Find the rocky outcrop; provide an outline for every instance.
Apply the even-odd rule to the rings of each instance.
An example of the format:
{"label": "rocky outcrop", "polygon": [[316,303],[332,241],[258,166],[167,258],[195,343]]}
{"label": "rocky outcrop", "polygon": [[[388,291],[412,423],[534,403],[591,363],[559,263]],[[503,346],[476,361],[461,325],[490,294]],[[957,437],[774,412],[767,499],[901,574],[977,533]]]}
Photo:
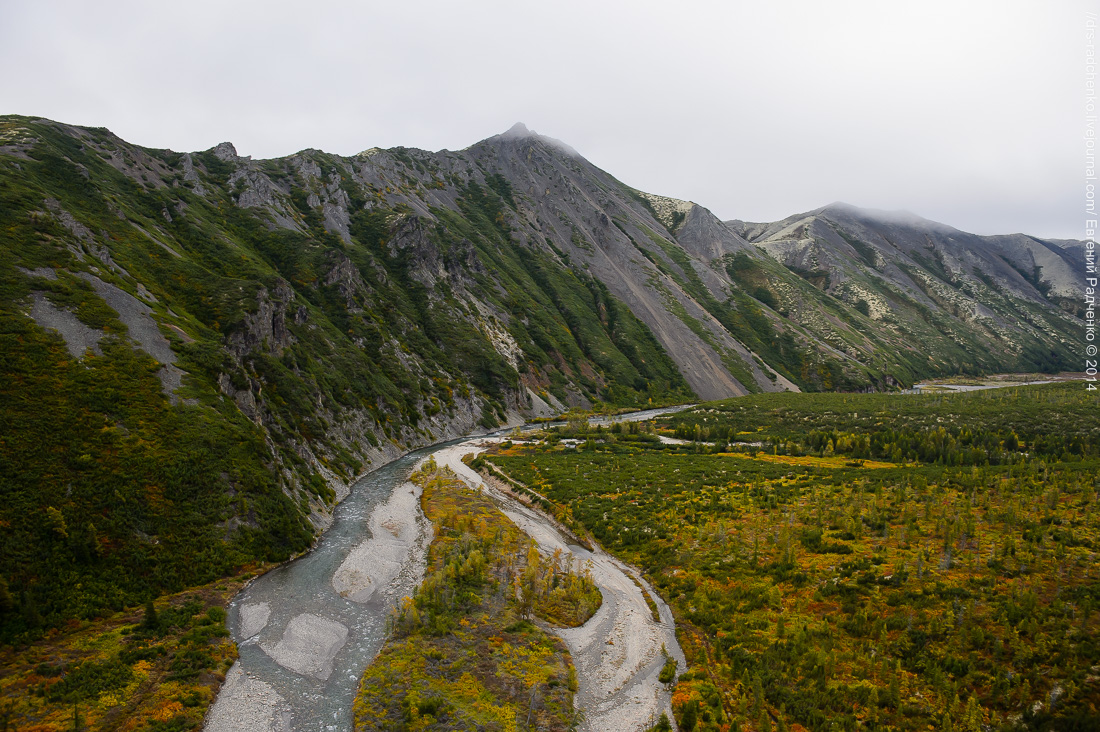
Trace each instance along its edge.
{"label": "rocky outcrop", "polygon": [[443,263],[438,246],[431,241],[424,229],[421,218],[415,215],[408,215],[397,219],[391,229],[391,235],[387,244],[390,255],[394,257],[401,255],[407,256],[413,264],[409,274],[428,289],[434,288],[437,283],[448,278],[448,272]]}
{"label": "rocky outcrop", "polygon": [[728,227],[708,210],[698,205],[693,205],[688,211],[676,235],[676,240],[685,250],[705,264],[739,252],[745,252],[755,257],[756,253],[750,244]]}
{"label": "rocky outcrop", "polygon": [[330,175],[329,183],[324,187],[324,201],[322,205],[322,214],[325,230],[338,235],[344,241],[349,244],[353,241],[350,232],[350,200],[347,194],[340,186],[340,176],[334,172]]}
{"label": "rocky outcrop", "polygon": [[197,195],[206,196],[206,191],[195,169],[191,155],[186,153],[181,156],[181,163],[184,173],[183,179],[190,184],[192,189]]}
{"label": "rocky outcrop", "polygon": [[215,157],[224,162],[237,162],[239,159],[235,146],[230,142],[226,141],[218,144],[211,150]]}
{"label": "rocky outcrop", "polygon": [[103,265],[116,272],[124,272],[113,260],[108,247],[99,243],[92,231],[64,209],[56,199],[48,198],[44,202],[46,207],[61,225],[71,233],[78,240],[79,244],[68,243],[68,247],[77,259],[82,260],[84,256],[84,250],[96,257]]}
{"label": "rocky outcrop", "polygon": [[229,348],[238,360],[253,350],[278,353],[291,344],[293,338],[287,327],[287,309],[294,298],[294,291],[286,281],[279,280],[273,291],[269,292],[266,287],[261,287],[256,297],[256,309],[245,316],[239,328],[232,332],[228,339]]}
{"label": "rocky outcrop", "polygon": [[221,392],[231,398],[242,413],[249,419],[257,423],[261,423],[259,407],[255,396],[261,393],[262,387],[257,381],[250,379],[245,387],[238,389],[234,386],[230,376],[224,373],[218,375],[218,385]]}
{"label": "rocky outcrop", "polygon": [[369,297],[372,291],[370,287],[365,283],[358,269],[346,255],[340,252],[331,252],[328,256],[330,263],[330,268],[325,274],[322,281],[325,286],[335,286],[340,295],[344,299],[347,311],[351,314],[363,313],[362,298]]}

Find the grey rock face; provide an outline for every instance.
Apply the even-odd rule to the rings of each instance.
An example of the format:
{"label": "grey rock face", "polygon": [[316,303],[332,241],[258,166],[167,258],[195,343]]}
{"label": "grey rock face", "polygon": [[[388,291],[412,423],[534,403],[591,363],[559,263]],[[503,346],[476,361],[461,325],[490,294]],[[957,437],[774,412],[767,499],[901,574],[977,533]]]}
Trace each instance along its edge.
{"label": "grey rock face", "polygon": [[312,178],[320,178],[322,175],[321,167],[313,159],[306,157],[296,157],[295,159],[298,172],[304,180],[308,180]]}
{"label": "grey rock face", "polygon": [[323,218],[325,229],[340,236],[344,241],[350,244],[352,241],[349,228],[350,224],[350,216],[347,209],[346,194],[340,191],[344,203],[330,201],[325,203],[323,207]]}
{"label": "grey rock face", "polygon": [[710,262],[727,255],[742,252],[755,253],[753,247],[733,230],[722,222],[708,210],[693,204],[676,233],[676,241],[680,243],[685,250],[699,258],[704,262]]}
{"label": "grey rock face", "polygon": [[237,204],[242,208],[252,208],[268,206],[275,203],[274,191],[266,177],[248,169],[241,169],[232,175],[229,180],[230,184],[235,184],[243,178],[246,182],[246,189],[238,196]]}
{"label": "grey rock face", "polygon": [[341,296],[345,301],[348,312],[352,314],[364,312],[358,299],[361,296],[368,296],[371,291],[364,281],[358,269],[354,264],[344,253],[334,252],[330,255],[331,267],[324,276],[323,283],[328,286],[336,286]]}
{"label": "grey rock face", "polygon": [[995,254],[1007,260],[1019,272],[1035,274],[1038,267],[1038,280],[1049,285],[1051,294],[1059,297],[1078,298],[1083,291],[1084,281],[1083,256],[1075,251],[1080,242],[1051,242],[1020,234],[980,237],[988,242]]}
{"label": "grey rock face", "polygon": [[184,180],[192,184],[192,189],[197,195],[206,196],[206,190],[203,186],[194,166],[192,158],[190,154],[184,154],[182,157],[182,165],[184,172]]}
{"label": "grey rock face", "polygon": [[98,343],[103,336],[103,332],[85,325],[70,312],[56,307],[40,292],[32,292],[33,304],[29,314],[39,326],[58,332],[64,340],[67,348],[74,358],[82,359],[89,349],[97,355],[103,355]]}
{"label": "grey rock face", "polygon": [[291,207],[285,200],[285,194],[264,174],[253,167],[251,163],[246,161],[229,178],[229,185],[244,186],[235,203],[241,208],[266,210],[270,214],[272,224],[277,227],[302,232],[302,228],[295,219]]}
{"label": "grey rock face", "polygon": [[176,364],[176,357],[166,337],[161,333],[155,320],[151,317],[152,309],[147,305],[125,291],[88,273],[78,273],[78,275],[89,282],[101,298],[119,314],[119,318],[127,327],[129,337],[138,343],[141,349],[161,363],[162,367],[158,373],[164,391],[174,403],[179,399],[173,392],[180,387],[184,373]]}
{"label": "grey rock face", "polygon": [[[726,367],[727,358],[743,362],[745,370],[754,375],[755,386],[768,391],[782,388],[756,367],[750,352],[719,324],[674,280],[662,272],[655,262],[668,269],[679,269],[655,240],[663,240],[664,246],[677,247],[676,240],[620,183],[558,143],[541,136],[514,132],[480,142],[465,152],[483,168],[498,170],[511,184],[517,199],[518,226],[528,230],[535,241],[546,239],[608,287],[649,328],[679,368],[686,381],[701,398],[714,399],[745,394],[749,389]],[[695,213],[700,222],[710,216],[712,241],[702,223],[692,226],[698,246],[719,254],[747,246],[703,208]],[[685,323],[680,314],[685,313],[710,333],[706,340]],[[708,272],[704,281],[711,280],[716,292],[729,287],[729,282],[712,282],[722,274]],[[603,225],[604,219],[614,222],[611,226]]]}
{"label": "grey rock face", "polygon": [[415,264],[411,274],[413,278],[430,288],[439,281],[447,278],[448,274],[444,266],[438,249],[425,233],[420,218],[416,216],[408,216],[399,220],[394,227],[394,232],[387,245],[391,256],[397,257],[399,253],[407,253]]}
{"label": "grey rock face", "polygon": [[255,311],[245,316],[242,328],[231,335],[229,341],[231,350],[238,359],[253,350],[272,352],[278,352],[290,345],[292,337],[287,329],[286,320],[286,308],[293,299],[294,292],[287,282],[280,280],[272,293],[262,287],[257,296],[257,306]]}
{"label": "grey rock face", "polygon": [[[122,269],[112,259],[108,247],[98,243],[94,234],[83,224],[77,220],[67,211],[62,208],[57,200],[51,198],[45,200],[45,204],[58,221],[76,237],[88,251],[110,269],[116,272],[123,273]],[[83,255],[79,246],[69,245],[69,249],[78,259],[83,260]]]}
{"label": "grey rock face", "polygon": [[260,390],[258,384],[249,384],[247,388],[243,388],[239,390],[234,387],[230,378],[227,374],[220,374],[218,380],[219,389],[234,401],[241,413],[254,422],[260,423],[260,410],[252,389]]}
{"label": "grey rock face", "polygon": [[84,243],[90,244],[94,243],[94,234],[85,226],[74,218],[69,212],[64,210],[56,199],[49,198],[45,200],[45,204],[63,226]]}
{"label": "grey rock face", "polygon": [[213,148],[213,154],[220,160],[227,162],[234,162],[239,159],[234,145],[229,142],[221,142]]}

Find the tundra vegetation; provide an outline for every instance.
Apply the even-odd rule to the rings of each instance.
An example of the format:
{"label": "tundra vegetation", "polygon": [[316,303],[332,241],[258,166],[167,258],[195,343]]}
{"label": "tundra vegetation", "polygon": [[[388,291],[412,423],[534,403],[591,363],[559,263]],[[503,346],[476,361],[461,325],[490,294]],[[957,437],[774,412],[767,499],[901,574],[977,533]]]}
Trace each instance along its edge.
{"label": "tundra vegetation", "polygon": [[354,707],[355,730],[432,730],[455,729],[508,730],[569,730],[578,720],[572,703],[578,680],[565,645],[534,620],[561,626],[582,625],[599,607],[602,597],[584,567],[576,567],[560,553],[543,557],[531,540],[514,526],[487,497],[473,490],[451,473],[429,461],[411,479],[423,488],[422,505],[435,530],[424,581],[413,597],[407,598],[392,617],[392,635],[363,677]]}
{"label": "tundra vegetation", "polygon": [[[516,443],[482,459],[506,472],[576,530],[587,531],[608,550],[641,568],[673,609],[689,665],[676,684],[673,704],[681,730],[1021,729],[1086,731],[1100,724],[1099,574],[1095,558],[1100,546],[1100,401],[1081,382],[942,395],[773,394],[712,403],[651,423],[590,427],[579,421],[554,429],[535,445]],[[686,441],[662,445],[661,435]]]}

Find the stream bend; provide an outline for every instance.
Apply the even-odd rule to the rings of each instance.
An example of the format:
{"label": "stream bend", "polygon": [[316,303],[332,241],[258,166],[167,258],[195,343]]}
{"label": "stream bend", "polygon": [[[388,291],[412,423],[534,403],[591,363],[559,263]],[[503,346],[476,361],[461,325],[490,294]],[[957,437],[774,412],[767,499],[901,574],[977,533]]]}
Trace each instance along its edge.
{"label": "stream bend", "polygon": [[[207,732],[351,732],[352,706],[360,677],[385,643],[389,611],[421,584],[432,528],[420,509],[420,490],[407,479],[418,464],[432,454],[472,486],[486,490],[510,519],[548,553],[560,548],[582,562],[592,561],[592,576],[603,594],[603,605],[589,621],[578,628],[554,630],[569,647],[578,675],[577,706],[585,711],[584,732],[641,730],[653,724],[663,711],[671,714],[669,691],[656,679],[664,662],[661,646],[685,668],[685,659],[676,639],[671,611],[649,587],[662,621],[654,620],[640,588],[645,583],[636,572],[598,548],[594,553],[569,542],[545,516],[488,485],[460,459],[504,436],[463,439],[417,450],[364,476],[336,509],[333,523],[312,551],[257,578],[235,597],[229,607],[229,629],[240,651],[203,726]],[[627,416],[633,420],[647,419],[671,410],[651,410]]]}

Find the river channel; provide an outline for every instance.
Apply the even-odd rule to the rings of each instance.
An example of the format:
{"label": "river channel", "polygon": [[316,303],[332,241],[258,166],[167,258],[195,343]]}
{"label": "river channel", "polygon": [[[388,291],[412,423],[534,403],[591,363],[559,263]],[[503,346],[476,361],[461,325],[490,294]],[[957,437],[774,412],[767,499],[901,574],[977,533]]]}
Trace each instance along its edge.
{"label": "river channel", "polygon": [[[232,600],[229,610],[229,628],[240,654],[204,724],[206,732],[346,732],[352,729],[352,706],[359,678],[386,641],[388,616],[399,599],[412,594],[423,578],[424,558],[433,533],[419,506],[419,490],[407,480],[418,463],[435,452],[461,470],[454,457],[475,450],[487,437],[472,437],[431,446],[410,453],[363,476],[335,511],[334,521],[312,551],[257,578]],[[599,558],[584,552],[584,559],[595,559],[605,606],[583,627],[561,632],[574,657],[580,680],[578,700],[586,709],[588,731],[639,729],[668,704],[667,695],[655,682],[660,643],[684,664],[675,636],[670,611],[658,600],[661,623],[649,619],[634,571],[601,552]],[[560,545],[577,553],[544,517],[499,494],[495,497],[507,515],[549,552]],[[677,410],[663,409],[633,413],[617,419],[642,420]],[[609,651],[618,637],[622,653],[617,656]],[[478,480],[467,468],[467,482]]]}

